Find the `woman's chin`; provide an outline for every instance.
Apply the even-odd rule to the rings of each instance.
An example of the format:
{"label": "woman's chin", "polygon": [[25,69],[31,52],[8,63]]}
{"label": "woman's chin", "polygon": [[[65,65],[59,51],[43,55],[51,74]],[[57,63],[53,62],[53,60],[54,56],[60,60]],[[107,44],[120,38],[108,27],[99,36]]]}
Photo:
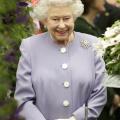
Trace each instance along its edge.
{"label": "woman's chin", "polygon": [[67,36],[69,35],[63,34],[64,35],[61,34],[59,35],[57,35],[54,37],[56,41],[62,41],[60,42],[65,41],[70,38]]}
{"label": "woman's chin", "polygon": [[56,37],[56,41],[63,42],[68,40],[70,38],[65,36],[59,36],[61,37]]}

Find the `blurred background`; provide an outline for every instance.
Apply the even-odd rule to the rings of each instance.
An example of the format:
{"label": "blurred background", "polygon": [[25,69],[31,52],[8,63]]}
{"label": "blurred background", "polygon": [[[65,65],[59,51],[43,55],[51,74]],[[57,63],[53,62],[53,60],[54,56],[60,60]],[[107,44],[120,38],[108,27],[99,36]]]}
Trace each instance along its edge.
{"label": "blurred background", "polygon": [[[26,38],[32,35],[39,34],[44,33],[42,32],[48,31],[40,21],[35,19],[30,16],[30,12],[35,5],[36,5],[38,1],[36,0],[0,0],[0,120],[23,120],[23,118],[18,118],[18,115],[17,117],[19,111],[16,106],[17,104],[13,97],[14,97],[14,93],[16,80],[16,71],[18,62],[20,55],[19,47],[22,39]],[[88,12],[84,14],[79,18],[77,20],[75,24],[75,31],[80,32],[88,33],[101,38],[101,40],[107,41],[107,45],[109,42],[109,45],[105,48],[104,55],[104,59],[106,63],[106,68],[108,72],[109,75],[116,76],[118,76],[114,78],[120,80],[120,25],[120,0],[104,0],[104,2],[101,0],[82,0],[83,4],[87,6],[86,8],[85,8]],[[109,87],[108,90],[108,101],[99,119],[97,120],[120,120],[120,90],[119,88]],[[108,26],[110,28],[110,32],[107,33],[109,34],[106,38],[105,33],[108,29],[107,30]],[[94,2],[96,5],[92,10],[92,12],[90,7],[93,6]],[[99,8],[101,4],[102,5],[104,5],[100,8]],[[111,35],[111,30],[113,34]],[[98,3],[96,2],[94,1],[98,1]],[[104,10],[102,7],[104,6]]]}

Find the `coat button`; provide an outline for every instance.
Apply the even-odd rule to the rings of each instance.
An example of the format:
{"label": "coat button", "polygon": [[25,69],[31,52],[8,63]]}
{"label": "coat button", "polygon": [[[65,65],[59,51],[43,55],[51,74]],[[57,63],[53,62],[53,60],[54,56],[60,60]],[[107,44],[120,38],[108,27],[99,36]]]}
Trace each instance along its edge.
{"label": "coat button", "polygon": [[67,81],[64,82],[64,87],[67,88],[70,86],[70,83]]}
{"label": "coat button", "polygon": [[66,52],[66,48],[64,47],[63,46],[60,50],[61,53],[65,53]]}
{"label": "coat button", "polygon": [[68,100],[64,100],[63,103],[63,105],[64,107],[68,107],[70,104]]}
{"label": "coat button", "polygon": [[65,69],[69,68],[68,67],[68,66],[65,62],[63,65],[62,63],[62,68]]}

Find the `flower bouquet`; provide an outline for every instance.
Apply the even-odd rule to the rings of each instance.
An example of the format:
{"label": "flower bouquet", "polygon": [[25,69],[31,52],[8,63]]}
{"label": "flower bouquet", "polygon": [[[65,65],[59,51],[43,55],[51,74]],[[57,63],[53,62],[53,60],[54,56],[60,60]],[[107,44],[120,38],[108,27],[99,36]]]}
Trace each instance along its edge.
{"label": "flower bouquet", "polygon": [[104,84],[106,85],[104,86],[111,87],[120,88],[120,20],[119,20],[115,22],[111,27],[107,28],[105,34],[104,32],[104,36],[101,41],[102,41],[102,50],[101,54],[105,57],[104,58],[106,64],[106,68],[108,73],[108,75],[107,79]]}

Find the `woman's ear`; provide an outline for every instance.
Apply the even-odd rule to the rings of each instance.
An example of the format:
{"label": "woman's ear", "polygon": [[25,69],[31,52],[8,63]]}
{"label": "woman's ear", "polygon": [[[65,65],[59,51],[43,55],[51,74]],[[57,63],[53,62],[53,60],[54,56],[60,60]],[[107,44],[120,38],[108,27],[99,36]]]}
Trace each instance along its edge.
{"label": "woman's ear", "polygon": [[40,21],[42,29],[44,30],[42,31],[47,31],[47,20],[45,19],[41,21]]}

